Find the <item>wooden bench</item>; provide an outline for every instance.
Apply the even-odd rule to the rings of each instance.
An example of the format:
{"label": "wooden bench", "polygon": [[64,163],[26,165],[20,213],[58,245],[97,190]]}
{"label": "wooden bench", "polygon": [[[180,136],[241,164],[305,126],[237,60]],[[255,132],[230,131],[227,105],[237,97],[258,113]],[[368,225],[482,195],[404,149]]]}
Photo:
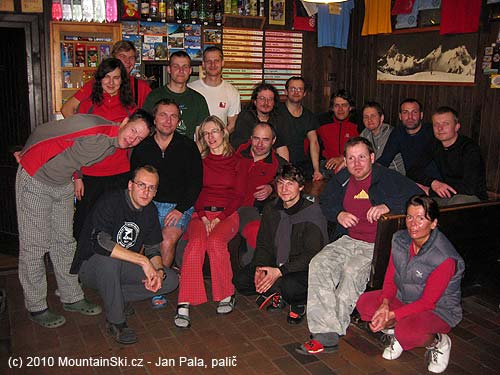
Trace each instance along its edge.
{"label": "wooden bench", "polygon": [[[470,294],[486,283],[493,284],[492,278],[498,278],[500,274],[500,201],[489,201],[477,203],[451,206],[441,208],[438,227],[453,244],[466,263],[466,268],[462,286],[464,294]],[[405,215],[393,215],[389,214],[383,216],[379,219],[370,279],[368,289],[378,289],[382,287],[385,273],[390,256],[392,236],[398,230],[406,228],[405,221]],[[500,283],[496,282],[497,289]]]}

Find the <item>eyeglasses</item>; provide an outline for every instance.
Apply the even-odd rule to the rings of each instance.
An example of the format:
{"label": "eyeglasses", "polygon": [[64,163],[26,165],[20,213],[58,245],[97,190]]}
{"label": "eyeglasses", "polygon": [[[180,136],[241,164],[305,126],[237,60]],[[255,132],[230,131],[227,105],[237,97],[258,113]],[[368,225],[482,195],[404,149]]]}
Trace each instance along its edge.
{"label": "eyeglasses", "polygon": [[155,193],[157,191],[158,187],[155,185],[148,185],[142,182],[138,182],[132,181],[133,183],[137,185],[138,188],[142,191],[146,190],[151,193]]}
{"label": "eyeglasses", "polygon": [[206,137],[210,135],[214,136],[222,132],[221,131],[220,129],[213,129],[210,131],[204,131],[201,133],[203,137]]}
{"label": "eyeglasses", "polygon": [[291,87],[287,89],[289,90],[288,91],[292,92],[293,93],[299,93],[304,91],[305,89],[301,87]]}
{"label": "eyeglasses", "polygon": [[263,102],[274,102],[274,98],[271,98],[260,96],[256,98],[258,101]]}

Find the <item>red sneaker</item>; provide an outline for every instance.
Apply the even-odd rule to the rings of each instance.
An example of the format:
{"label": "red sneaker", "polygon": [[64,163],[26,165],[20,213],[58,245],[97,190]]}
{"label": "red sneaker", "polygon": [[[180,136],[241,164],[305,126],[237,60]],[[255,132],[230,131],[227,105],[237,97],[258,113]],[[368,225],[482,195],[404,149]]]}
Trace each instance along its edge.
{"label": "red sneaker", "polygon": [[324,346],[318,341],[314,340],[310,340],[305,343],[299,347],[295,349],[298,353],[306,355],[312,355],[322,353],[330,353],[335,351],[339,348],[338,347],[337,345],[333,346]]}

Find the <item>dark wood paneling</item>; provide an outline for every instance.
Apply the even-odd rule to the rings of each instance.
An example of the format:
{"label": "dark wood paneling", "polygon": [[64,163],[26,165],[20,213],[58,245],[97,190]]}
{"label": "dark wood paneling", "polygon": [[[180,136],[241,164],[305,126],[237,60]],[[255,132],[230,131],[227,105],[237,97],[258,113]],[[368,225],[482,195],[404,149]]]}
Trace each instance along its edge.
{"label": "dark wood paneling", "polygon": [[500,140],[499,117],[495,109],[500,108],[500,90],[489,89],[489,79],[483,75],[480,67],[485,46],[495,42],[500,26],[500,22],[489,23],[486,19],[482,22],[481,30],[477,34],[478,39],[476,84],[472,86],[439,86],[404,84],[376,84],[376,52],[377,40],[383,36],[362,37],[361,32],[364,15],[364,0],[356,0],[356,6],[351,16],[351,27],[347,50],[326,47],[317,48],[316,33],[305,33],[304,52],[304,75],[313,88],[305,104],[316,112],[327,110],[330,93],[340,88],[346,88],[352,92],[358,108],[362,106],[363,102],[370,99],[379,101],[384,106],[386,120],[395,126],[398,122],[399,102],[408,97],[415,97],[423,103],[425,112],[424,120],[429,121],[433,110],[442,105],[448,105],[457,109],[460,114],[461,130],[462,134],[469,136],[479,143],[486,163],[487,185],[490,191],[500,192]]}

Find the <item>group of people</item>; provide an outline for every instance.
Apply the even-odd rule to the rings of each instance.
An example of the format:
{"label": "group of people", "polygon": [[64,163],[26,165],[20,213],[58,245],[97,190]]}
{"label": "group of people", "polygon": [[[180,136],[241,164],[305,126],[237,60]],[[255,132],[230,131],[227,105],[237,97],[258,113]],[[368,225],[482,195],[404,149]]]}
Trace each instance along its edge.
{"label": "group of people", "polygon": [[[44,257],[47,252],[53,264],[63,309],[92,316],[101,313],[101,307],[85,299],[80,284],[98,290],[103,302],[108,332],[122,345],[137,342],[136,332],[127,325],[127,316],[135,312],[130,302],[150,298],[153,309],[166,306],[166,294],[180,287],[174,324],[181,329],[191,327],[191,309],[208,300],[202,271],[206,255],[210,263],[213,300],[217,302],[216,314],[229,314],[235,309],[236,291],[244,295],[257,295],[257,307],[276,312],[288,306],[287,322],[298,325],[306,317],[312,338],[296,349],[302,355],[335,351],[350,322],[355,306],[374,332],[383,330],[391,340],[382,357],[391,360],[415,346],[427,346],[432,353],[429,371],[442,372],[447,366],[451,345],[447,332],[461,320],[460,283],[465,263],[437,227],[440,205],[471,202],[486,198],[484,167],[477,144],[458,133],[460,125],[456,110],[442,106],[432,115],[432,125],[423,123],[423,106],[415,99],[405,99],[400,106],[401,127],[386,125],[381,105],[368,101],[361,110],[364,129],[359,136],[357,124],[352,121],[354,102],[345,89],[331,95],[329,111],[316,116],[301,104],[307,93],[305,79],[293,76],[286,82],[285,101],[281,103],[276,88],[266,82],[255,86],[249,107],[242,110],[238,90],[222,79],[223,55],[218,47],[208,47],[203,54],[203,79],[187,84],[192,71],[190,56],[182,50],[171,54],[168,67],[169,83],[152,91],[146,83],[129,75],[135,63],[135,47],[122,40],[113,47],[112,58],[101,61],[94,78],[63,105],[62,112],[66,119],[41,125],[34,130],[22,151],[15,155],[19,163],[16,192],[20,244],[19,275],[31,320],[50,329],[65,324],[65,317],[48,308]],[[396,233],[383,290],[363,294],[369,279],[378,219],[387,213],[406,213],[407,230]],[[233,272],[227,243],[239,233],[247,241],[239,268]],[[329,180],[319,199],[304,194],[305,179]],[[78,201],[73,219],[73,197]],[[336,227],[329,235],[328,221]]]}

